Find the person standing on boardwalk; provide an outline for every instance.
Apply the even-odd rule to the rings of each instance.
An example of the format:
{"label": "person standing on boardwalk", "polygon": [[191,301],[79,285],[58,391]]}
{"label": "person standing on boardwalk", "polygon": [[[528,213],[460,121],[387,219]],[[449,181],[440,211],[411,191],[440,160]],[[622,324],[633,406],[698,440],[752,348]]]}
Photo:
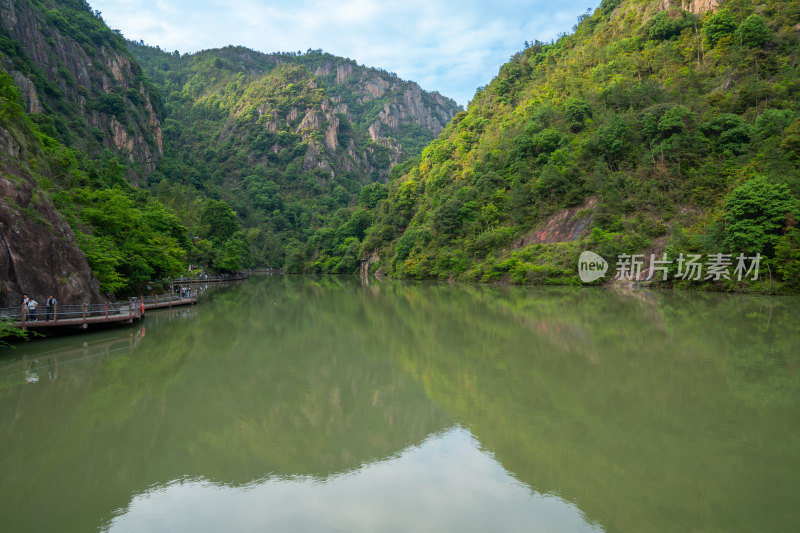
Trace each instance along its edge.
{"label": "person standing on boardwalk", "polygon": [[57,304],[57,300],[51,295],[50,295],[46,302],[46,321],[50,321],[53,315],[54,308]]}
{"label": "person standing on boardwalk", "polygon": [[29,319],[29,320],[33,321],[37,321],[36,314],[36,310],[38,303],[35,299],[25,297]]}

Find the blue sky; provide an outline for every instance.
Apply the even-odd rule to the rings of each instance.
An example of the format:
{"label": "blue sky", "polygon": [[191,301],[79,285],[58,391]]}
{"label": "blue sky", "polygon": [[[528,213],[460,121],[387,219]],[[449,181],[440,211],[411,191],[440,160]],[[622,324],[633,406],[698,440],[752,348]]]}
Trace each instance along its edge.
{"label": "blue sky", "polygon": [[110,28],[119,29],[127,38],[183,53],[231,45],[241,45],[264,52],[293,51],[320,48],[332,54],[351,58],[364,65],[381,68],[418,83],[425,89],[438,91],[464,105],[472,98],[477,87],[487,84],[497,73],[500,66],[523,47],[524,41],[549,41],[562,32],[570,32],[579,15],[599,5],[599,0],[496,0],[488,3],[468,0],[298,0],[283,2],[263,0],[89,0],[93,9],[100,11]]}

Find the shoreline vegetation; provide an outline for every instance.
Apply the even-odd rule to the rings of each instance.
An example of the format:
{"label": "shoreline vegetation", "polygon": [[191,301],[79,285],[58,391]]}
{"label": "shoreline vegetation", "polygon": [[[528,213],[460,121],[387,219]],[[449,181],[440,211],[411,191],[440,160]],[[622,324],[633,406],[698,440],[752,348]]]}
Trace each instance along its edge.
{"label": "shoreline vegetation", "polygon": [[[655,280],[609,280],[599,283],[583,283],[575,275],[575,281],[568,283],[515,283],[506,277],[489,281],[480,282],[451,279],[405,279],[389,278],[378,272],[372,272],[365,275],[374,277],[379,281],[389,281],[409,283],[444,283],[460,285],[488,285],[516,287],[535,287],[556,286],[592,289],[601,289],[625,292],[631,291],[648,292],[695,291],[709,293],[727,293],[733,295],[798,296],[795,291],[787,291],[783,285],[770,279],[760,279],[748,282],[724,283],[703,282],[705,283],[677,282],[666,283]],[[13,348],[15,344],[37,338],[48,338],[37,331],[27,330],[4,317],[0,321],[0,349]],[[251,274],[241,273],[240,275],[222,276],[205,279],[198,278],[173,280],[175,284],[210,283],[248,280]],[[253,272],[257,275],[277,275],[317,277],[321,274],[298,274],[285,273],[277,269],[265,269],[260,272]],[[320,276],[347,277],[354,277],[353,272],[344,274],[322,274]],[[146,300],[152,304],[158,304],[159,296]],[[368,286],[369,282],[362,273],[361,277]],[[68,333],[76,333],[72,328]]]}
{"label": "shoreline vegetation", "polygon": [[[378,270],[395,277],[554,284],[577,284],[576,267],[580,253],[588,249],[610,260],[623,254],[676,258],[681,254],[762,254],[762,281],[743,284],[726,282],[694,288],[735,291],[796,292],[800,286],[800,158],[800,117],[797,54],[799,44],[798,11],[787,2],[771,1],[763,11],[746,2],[723,2],[719,8],[695,14],[654,2],[603,1],[599,9],[580,17],[572,33],[553,43],[532,43],[500,69],[500,73],[391,186],[363,243]],[[671,285],[680,288],[695,287],[682,281]]]}

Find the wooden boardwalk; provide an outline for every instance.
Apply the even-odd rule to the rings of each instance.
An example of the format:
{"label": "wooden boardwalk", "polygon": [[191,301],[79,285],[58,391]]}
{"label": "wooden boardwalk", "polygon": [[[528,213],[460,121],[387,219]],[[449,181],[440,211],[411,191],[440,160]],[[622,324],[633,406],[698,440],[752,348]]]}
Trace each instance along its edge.
{"label": "wooden boardwalk", "polygon": [[118,304],[110,303],[95,305],[55,305],[51,310],[41,304],[35,313],[25,312],[22,307],[0,309],[0,319],[7,319],[22,329],[38,331],[59,328],[73,328],[86,329],[91,325],[129,324],[136,320],[140,320],[144,315],[144,310],[132,301],[127,304]]}
{"label": "wooden boardwalk", "polygon": [[118,325],[130,324],[143,318],[147,310],[189,305],[193,305],[198,303],[197,291],[192,291],[186,295],[170,294],[144,298],[133,298],[127,303],[109,303],[94,305],[57,305],[50,309],[45,305],[39,305],[36,313],[29,313],[23,307],[15,308],[0,308],[0,320],[6,320],[23,329],[43,332],[56,330],[56,328],[87,329],[91,326]]}
{"label": "wooden boardwalk", "polygon": [[174,279],[171,283],[173,287],[189,284],[198,284],[222,282],[241,281],[249,279],[249,274],[245,273],[240,273],[233,275],[229,275],[207,276],[203,278],[184,278]]}
{"label": "wooden boardwalk", "polygon": [[198,303],[198,298],[197,291],[191,291],[189,295],[183,296],[172,294],[150,297],[144,298],[140,298],[136,301],[138,305],[144,304],[144,309],[145,311],[153,309],[168,308],[178,306],[193,305]]}

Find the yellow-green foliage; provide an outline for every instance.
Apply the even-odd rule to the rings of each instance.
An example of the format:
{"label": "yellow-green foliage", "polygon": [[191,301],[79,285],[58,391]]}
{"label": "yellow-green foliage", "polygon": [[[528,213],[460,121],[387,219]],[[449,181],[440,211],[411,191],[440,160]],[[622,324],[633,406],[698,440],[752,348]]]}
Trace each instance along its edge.
{"label": "yellow-green foliage", "polygon": [[[800,40],[794,28],[800,21],[795,2],[772,0],[756,12],[753,4],[743,1],[726,2],[727,10],[697,15],[675,8],[660,12],[656,2],[606,1],[593,14],[581,15],[573,33],[551,43],[536,42],[513,56],[489,85],[478,90],[466,113],[460,113],[422,154],[419,163],[390,185],[389,196],[378,208],[376,223],[365,244],[365,254],[379,253],[384,271],[397,276],[572,283],[578,248],[600,246],[586,231],[582,242],[548,244],[534,254],[519,249],[519,242],[560,210],[581,205],[590,196],[598,203],[589,212],[592,227],[616,236],[604,244],[608,252],[641,251],[657,240],[662,247],[682,227],[691,227],[720,209],[735,187],[757,172],[796,198],[800,192],[800,176],[793,125],[800,115],[800,74],[795,58],[800,51]],[[717,214],[681,245],[703,253],[728,252],[733,238]],[[426,244],[405,235],[429,234]],[[778,233],[796,222],[785,220]],[[794,239],[780,249],[793,250]]]}

